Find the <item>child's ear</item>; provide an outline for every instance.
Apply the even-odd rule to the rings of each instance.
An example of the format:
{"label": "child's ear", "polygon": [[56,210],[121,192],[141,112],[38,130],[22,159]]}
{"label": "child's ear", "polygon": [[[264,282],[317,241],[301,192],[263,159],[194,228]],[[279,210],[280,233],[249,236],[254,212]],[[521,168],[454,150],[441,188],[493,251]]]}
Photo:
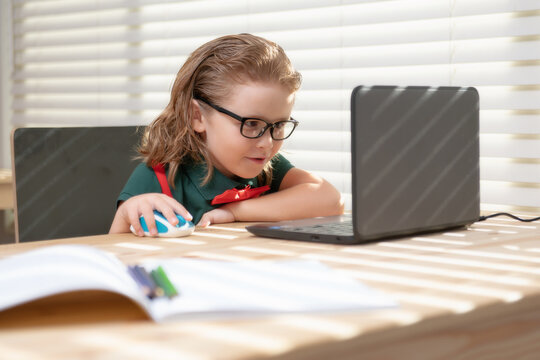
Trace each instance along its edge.
{"label": "child's ear", "polygon": [[203,133],[205,130],[204,122],[203,120],[203,116],[200,105],[198,101],[194,99],[191,100],[192,104],[192,126],[195,131],[199,133]]}

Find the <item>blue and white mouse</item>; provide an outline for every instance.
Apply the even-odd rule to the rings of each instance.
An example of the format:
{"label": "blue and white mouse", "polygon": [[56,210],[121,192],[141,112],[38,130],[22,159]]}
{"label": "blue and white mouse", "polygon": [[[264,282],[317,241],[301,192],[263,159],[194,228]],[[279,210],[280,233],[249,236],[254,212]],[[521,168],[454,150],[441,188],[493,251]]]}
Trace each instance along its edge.
{"label": "blue and white mouse", "polygon": [[[179,223],[175,226],[171,225],[161,212],[154,210],[154,217],[158,233],[157,237],[180,237],[189,235],[193,233],[195,226],[191,221],[187,221],[181,216],[177,214],[176,215],[179,221]],[[148,228],[143,216],[141,216],[139,221],[144,232],[145,236],[151,236],[148,230]],[[129,226],[132,233],[136,234],[134,230],[133,226]]]}

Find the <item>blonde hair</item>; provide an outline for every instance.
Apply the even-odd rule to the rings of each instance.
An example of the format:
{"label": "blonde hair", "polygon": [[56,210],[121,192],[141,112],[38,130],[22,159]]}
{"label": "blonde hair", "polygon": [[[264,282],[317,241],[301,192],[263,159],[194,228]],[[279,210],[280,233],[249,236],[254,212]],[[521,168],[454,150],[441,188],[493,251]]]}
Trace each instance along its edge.
{"label": "blonde hair", "polygon": [[[180,165],[190,161],[206,163],[207,171],[203,184],[209,180],[213,173],[213,165],[204,140],[199,133],[195,132],[192,126],[193,108],[192,101],[193,97],[200,97],[217,104],[226,99],[232,86],[246,81],[279,83],[292,93],[299,89],[301,82],[301,75],[294,68],[282,48],[273,42],[250,34],[227,35],[213,40],[203,45],[194,51],[179,70],[172,88],[169,103],[161,113],[147,128],[139,149],[142,158],[149,167],[159,164],[168,164],[169,168],[168,183],[174,187],[174,180]],[[269,162],[259,177],[259,181],[268,184],[271,180],[271,168]]]}

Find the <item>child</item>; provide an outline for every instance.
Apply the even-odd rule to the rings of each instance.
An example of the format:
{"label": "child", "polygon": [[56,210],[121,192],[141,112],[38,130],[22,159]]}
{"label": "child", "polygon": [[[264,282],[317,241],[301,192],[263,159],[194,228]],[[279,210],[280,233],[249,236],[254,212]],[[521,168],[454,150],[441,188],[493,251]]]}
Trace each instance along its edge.
{"label": "child", "polygon": [[158,235],[152,215],[154,209],[159,211],[174,225],[178,223],[175,213],[202,226],[217,223],[240,221],[268,221],[342,214],[343,208],[340,193],[326,181],[306,171],[294,167],[278,152],[283,142],[294,130],[298,122],[290,117],[296,92],[300,86],[301,76],[293,67],[281,47],[265,39],[249,34],[241,34],[221,37],[206,43],[193,52],[179,71],[173,86],[169,103],[163,112],[148,126],[139,151],[144,161],[134,171],[118,198],[119,205],[109,233],[127,233],[131,224],[140,236],[144,235],[138,219],[141,215],[145,218],[151,235]]}

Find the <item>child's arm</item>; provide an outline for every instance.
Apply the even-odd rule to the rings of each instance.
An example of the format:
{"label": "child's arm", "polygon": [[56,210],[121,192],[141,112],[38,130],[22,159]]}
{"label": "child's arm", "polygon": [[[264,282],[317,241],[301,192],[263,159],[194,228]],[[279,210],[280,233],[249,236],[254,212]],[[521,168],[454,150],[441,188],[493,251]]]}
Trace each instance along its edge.
{"label": "child's arm", "polygon": [[154,209],[160,211],[172,225],[176,225],[179,221],[174,213],[181,215],[187,220],[192,220],[191,214],[176,200],[166,195],[158,193],[146,193],[129,198],[118,207],[109,232],[110,234],[119,233],[125,233],[130,232],[130,225],[133,225],[135,231],[140,237],[145,235],[140,225],[139,218],[142,214],[148,227],[149,233],[153,236],[158,235],[155,223],[153,212]]}
{"label": "child's arm", "polygon": [[284,177],[278,192],[252,199],[228,204],[204,214],[199,223],[204,226],[214,223],[219,223],[237,221],[275,221],[322,216],[341,215],[344,210],[344,205],[339,192],[327,181],[299,168],[291,168]]}

